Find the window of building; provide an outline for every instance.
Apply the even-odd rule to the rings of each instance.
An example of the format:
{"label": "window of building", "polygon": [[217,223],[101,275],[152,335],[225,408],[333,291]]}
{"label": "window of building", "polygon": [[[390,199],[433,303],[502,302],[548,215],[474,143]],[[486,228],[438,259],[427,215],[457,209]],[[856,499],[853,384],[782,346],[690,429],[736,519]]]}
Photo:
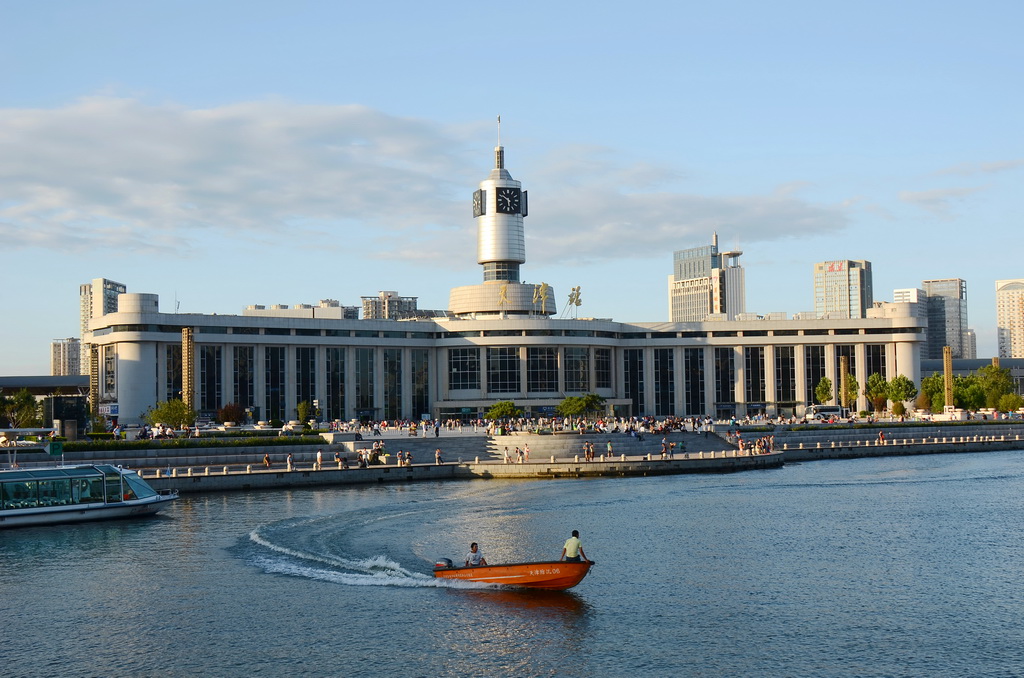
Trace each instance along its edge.
{"label": "window of building", "polygon": [[180,343],[168,344],[166,348],[165,367],[166,381],[165,400],[179,400],[183,398],[182,346]]}
{"label": "window of building", "polygon": [[866,375],[879,374],[888,380],[886,369],[886,349],[885,345],[879,344],[869,344],[865,346],[866,352]]}
{"label": "window of building", "polygon": [[558,391],[558,350],[554,347],[528,347],[527,352],[527,390],[531,393],[545,393]]}
{"label": "window of building", "polygon": [[656,348],[654,352],[654,382],[655,416],[670,416],[675,414],[674,358],[674,348]]}
{"label": "window of building", "polygon": [[565,352],[565,391],[572,393],[585,393],[590,391],[589,372],[590,374],[589,351],[586,347],[566,347]]}
{"label": "window of building", "polygon": [[816,391],[817,386],[826,375],[825,352],[825,346],[819,345],[809,345],[804,347],[805,357],[805,371],[806,379],[805,386],[808,400],[812,403],[817,402]]}
{"label": "window of building", "polygon": [[683,348],[683,381],[686,414],[690,416],[700,416],[705,414],[704,348]]}
{"label": "window of building", "polygon": [[774,346],[775,356],[775,386],[777,402],[791,406],[796,404],[796,371],[795,350],[793,346]]}
{"label": "window of building", "polygon": [[402,349],[385,348],[383,352],[383,418],[390,420],[402,418],[401,406],[402,396],[402,381],[401,377],[402,371]]}
{"label": "window of building", "polygon": [[198,349],[200,359],[199,380],[199,409],[201,413],[208,416],[215,413],[223,405],[222,396],[222,346],[200,345]]}
{"label": "window of building", "polygon": [[286,400],[285,386],[286,382],[286,346],[266,346],[264,360],[265,376],[265,414],[269,420],[286,420],[285,404]]}
{"label": "window of building", "polygon": [[607,348],[594,348],[595,375],[595,388],[602,389],[608,389],[612,388],[612,364],[611,349]]}
{"label": "window of building", "polygon": [[520,367],[519,351],[518,347],[492,347],[487,349],[488,384],[487,389],[489,393],[517,393],[521,391]]}
{"label": "window of building", "polygon": [[306,346],[300,346],[295,348],[296,366],[296,403],[306,402],[312,407],[313,401],[317,399],[316,388],[316,347]]}
{"label": "window of building", "polygon": [[325,352],[326,358],[326,417],[330,420],[346,420],[345,409],[345,347],[327,347]]}
{"label": "window of building", "polygon": [[744,378],[745,401],[748,405],[748,413],[753,414],[750,410],[751,405],[758,413],[763,413],[766,397],[766,385],[764,347],[744,347],[745,380]]}
{"label": "window of building", "polygon": [[475,347],[469,348],[454,348],[448,349],[448,388],[451,390],[480,389],[480,356],[479,349]]}
{"label": "window of building", "polygon": [[632,403],[632,416],[641,416],[645,414],[644,394],[643,349],[622,349],[623,359],[624,396]]}
{"label": "window of building", "polygon": [[355,405],[359,418],[374,417],[375,412],[374,399],[374,362],[375,348],[355,348]]}
{"label": "window of building", "polygon": [[714,347],[715,363],[715,399],[718,406],[726,405],[732,409],[736,401],[734,351],[732,347]]}
{"label": "window of building", "polygon": [[234,346],[232,350],[233,382],[233,402],[244,408],[251,408],[254,404],[254,366],[255,346]]}
{"label": "window of building", "polygon": [[411,349],[410,353],[412,373],[412,418],[418,418],[422,415],[431,414],[430,399],[429,351],[425,349]]}

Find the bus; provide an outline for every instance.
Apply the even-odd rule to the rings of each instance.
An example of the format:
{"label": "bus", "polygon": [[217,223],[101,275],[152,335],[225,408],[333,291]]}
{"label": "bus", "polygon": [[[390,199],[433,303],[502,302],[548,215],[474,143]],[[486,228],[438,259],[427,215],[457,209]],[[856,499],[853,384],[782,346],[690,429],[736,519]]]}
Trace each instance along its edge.
{"label": "bus", "polygon": [[804,420],[810,422],[817,422],[844,419],[849,416],[849,410],[837,405],[811,405],[806,408],[804,415]]}

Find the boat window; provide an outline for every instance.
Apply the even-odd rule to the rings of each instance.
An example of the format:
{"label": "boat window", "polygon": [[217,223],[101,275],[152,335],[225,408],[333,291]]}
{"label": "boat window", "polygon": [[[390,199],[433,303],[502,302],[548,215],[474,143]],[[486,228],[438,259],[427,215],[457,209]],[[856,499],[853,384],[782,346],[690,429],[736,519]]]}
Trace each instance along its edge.
{"label": "boat window", "polygon": [[124,475],[124,480],[126,484],[126,494],[130,489],[134,494],[134,498],[141,499],[156,496],[158,493],[135,473],[128,473]]}
{"label": "boat window", "polygon": [[112,473],[105,473],[104,482],[105,480],[105,501],[108,503],[114,503],[122,501],[121,486],[121,475],[115,471]]}
{"label": "boat window", "polygon": [[95,478],[79,479],[79,495],[76,503],[85,503],[102,502],[103,494],[103,480],[100,476]]}
{"label": "boat window", "polygon": [[55,506],[66,505],[70,503],[71,487],[71,480],[39,480],[38,487],[39,506]]}
{"label": "boat window", "polygon": [[4,507],[6,509],[37,507],[37,496],[38,489],[36,481],[16,481],[3,484]]}

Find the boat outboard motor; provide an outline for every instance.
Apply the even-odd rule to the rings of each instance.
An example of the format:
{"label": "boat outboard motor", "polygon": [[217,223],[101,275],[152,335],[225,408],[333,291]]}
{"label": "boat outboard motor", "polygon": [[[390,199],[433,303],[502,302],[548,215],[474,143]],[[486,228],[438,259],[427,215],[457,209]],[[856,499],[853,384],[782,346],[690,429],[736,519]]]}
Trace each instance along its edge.
{"label": "boat outboard motor", "polygon": [[445,558],[440,558],[435,561],[434,569],[453,568],[453,563],[451,559]]}

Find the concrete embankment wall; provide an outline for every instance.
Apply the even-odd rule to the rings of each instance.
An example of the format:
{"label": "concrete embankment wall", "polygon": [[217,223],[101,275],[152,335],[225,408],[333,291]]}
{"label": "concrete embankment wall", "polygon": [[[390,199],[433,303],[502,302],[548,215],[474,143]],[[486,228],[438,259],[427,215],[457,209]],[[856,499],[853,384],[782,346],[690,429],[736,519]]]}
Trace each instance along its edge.
{"label": "concrete embankment wall", "polygon": [[325,463],[320,471],[310,468],[279,469],[215,467],[208,466],[184,469],[173,469],[171,477],[159,469],[141,472],[155,489],[176,489],[182,493],[215,491],[264,489],[462,479],[540,479],[642,476],[702,473],[722,473],[773,468],[783,466],[782,454],[748,456],[729,450],[715,453],[698,452],[672,459],[651,458],[647,456],[629,459],[615,458],[598,459],[593,462],[581,462],[574,459],[551,459],[511,464],[490,461],[436,464],[415,464],[411,466],[372,466],[368,468],[339,469],[335,463]]}
{"label": "concrete embankment wall", "polygon": [[[974,425],[959,425],[907,426],[879,424],[870,428],[840,428],[828,426],[801,430],[777,429],[773,432],[776,450],[783,453],[786,461],[804,461],[824,459],[843,459],[869,457],[1018,450],[1024,449],[1024,426],[1020,423],[991,423]],[[744,438],[753,439],[765,433],[744,432]],[[879,439],[879,432],[884,433],[884,439]]]}

